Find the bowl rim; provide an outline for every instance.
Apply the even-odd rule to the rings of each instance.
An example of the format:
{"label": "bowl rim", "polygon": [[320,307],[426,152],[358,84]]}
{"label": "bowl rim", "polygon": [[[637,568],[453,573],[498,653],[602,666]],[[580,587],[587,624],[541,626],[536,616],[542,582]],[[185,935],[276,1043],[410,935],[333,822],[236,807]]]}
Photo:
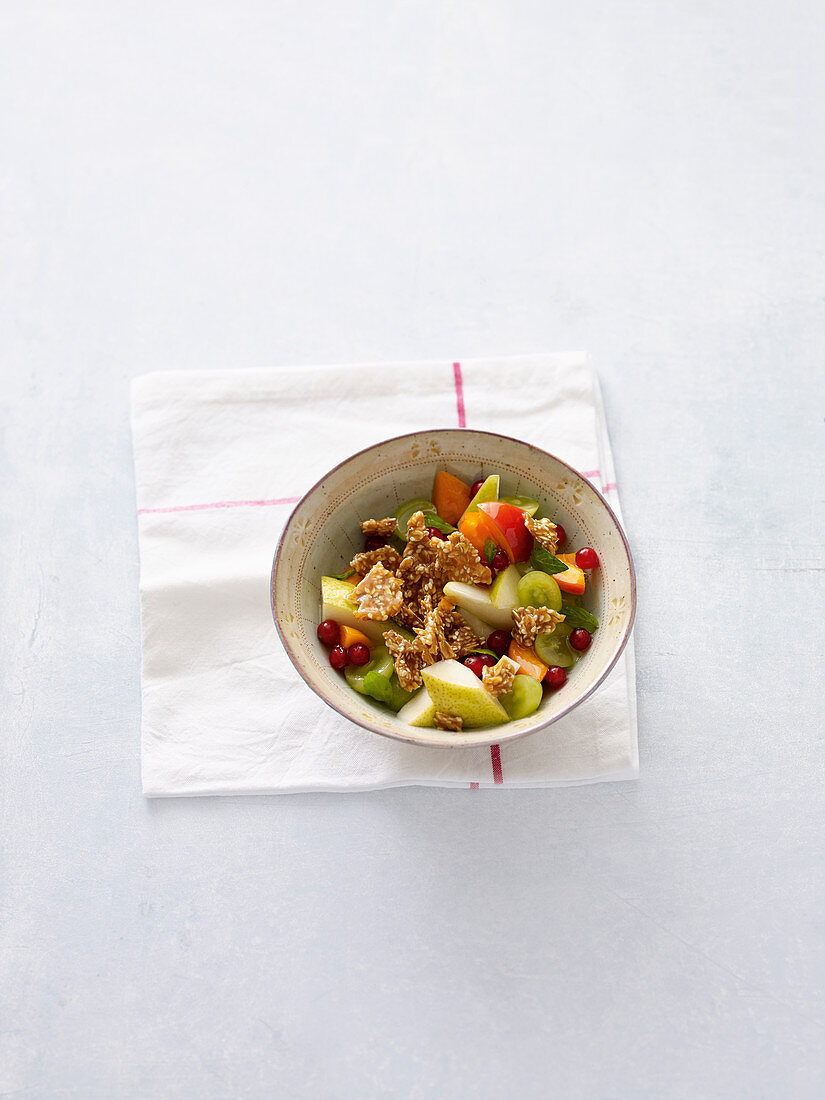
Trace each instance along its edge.
{"label": "bowl rim", "polygon": [[[587,699],[599,688],[617,663],[627,644],[635,622],[637,603],[636,573],[632,553],[621,523],[613,509],[600,490],[576,468],[557,456],[527,441],[501,433],[473,428],[446,427],[434,429],[422,429],[383,439],[354,452],[325,472],[301,497],[289,513],[278,540],[270,574],[270,608],[277,633],[293,665],[309,688],[329,707],[348,721],[370,732],[402,743],[437,749],[467,750],[510,742],[539,733],[563,718]],[[589,688],[542,724],[526,730],[505,734],[506,726],[486,727],[494,735],[459,744],[438,743],[384,729],[355,717],[343,710],[309,679],[279,624],[276,595],[276,579],[286,533],[293,518],[304,503],[326,480],[351,461],[387,444],[443,433],[460,435],[477,434],[524,446],[558,463],[590,486],[605,508],[619,533],[628,563],[630,584],[630,613],[619,644],[607,665]],[[483,734],[486,728],[479,728],[478,733]]]}

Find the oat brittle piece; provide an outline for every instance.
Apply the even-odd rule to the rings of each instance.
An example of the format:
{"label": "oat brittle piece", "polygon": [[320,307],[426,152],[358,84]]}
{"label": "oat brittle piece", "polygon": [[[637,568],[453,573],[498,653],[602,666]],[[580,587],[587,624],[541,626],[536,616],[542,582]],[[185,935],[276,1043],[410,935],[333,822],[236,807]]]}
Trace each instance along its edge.
{"label": "oat brittle piece", "polygon": [[515,678],[519,671],[519,665],[507,656],[502,656],[495,666],[485,666],[482,671],[482,681],[484,686],[490,694],[497,697],[512,690]]}
{"label": "oat brittle piece", "polygon": [[556,526],[548,519],[537,520],[525,513],[525,526],[534,539],[550,553],[555,556],[558,544],[558,534]]}
{"label": "oat brittle piece", "polygon": [[443,569],[446,580],[477,584],[491,584],[492,576],[490,568],[483,562],[477,551],[462,533],[455,531],[450,534],[448,539],[442,543],[442,553]]}
{"label": "oat brittle piece", "polygon": [[386,537],[392,536],[396,532],[397,520],[393,517],[389,517],[380,520],[372,519],[361,521],[360,526],[363,533],[368,536],[375,535]]}
{"label": "oat brittle piece", "polygon": [[461,732],[463,729],[463,720],[460,716],[452,715],[437,711],[434,715],[433,721],[436,728],[444,731]]}
{"label": "oat brittle piece", "polygon": [[454,609],[455,605],[452,601],[446,598],[442,598],[434,609],[430,603],[430,610],[426,612],[423,627],[416,632],[426,664],[432,664],[440,658],[449,659],[453,657],[453,650],[446,636],[445,629]]}
{"label": "oat brittle piece", "polygon": [[379,561],[353,590],[352,597],[358,601],[358,606],[354,613],[356,618],[383,621],[389,619],[401,608],[403,600],[402,586],[393,574],[386,570]]}
{"label": "oat brittle piece", "polygon": [[350,563],[349,568],[364,576],[368,573],[373,566],[379,562],[390,572],[394,573],[401,561],[401,554],[393,547],[389,545],[356,554]]}
{"label": "oat brittle piece", "polygon": [[565,616],[547,608],[524,607],[514,609],[512,615],[514,626],[511,634],[517,642],[526,647],[531,648],[539,634],[552,632],[557,624],[564,621]]}
{"label": "oat brittle piece", "polygon": [[389,630],[384,636],[384,641],[395,662],[395,668],[401,687],[407,691],[412,691],[421,686],[423,682],[421,672],[424,665],[424,659],[420,650],[415,643],[411,643],[395,631]]}
{"label": "oat brittle piece", "polygon": [[429,535],[423,512],[417,511],[409,520],[407,532],[407,540],[403,557],[405,561],[413,561],[434,580],[440,578],[443,571],[443,559],[442,540]]}
{"label": "oat brittle piece", "polygon": [[460,660],[465,656],[477,649],[484,646],[484,640],[478,637],[469,625],[465,624],[455,627],[447,631],[447,639],[452,650],[453,659]]}
{"label": "oat brittle piece", "polygon": [[411,517],[408,527],[408,538],[403,558],[395,573],[402,585],[404,606],[409,618],[416,614],[423,626],[427,610],[423,604],[428,597],[436,605],[443,594],[444,579],[443,570],[443,556],[441,540],[431,537],[428,533],[422,512],[417,512]]}
{"label": "oat brittle piece", "polygon": [[401,607],[393,616],[396,622],[413,631],[423,626],[423,620],[417,608],[417,604],[404,602]]}

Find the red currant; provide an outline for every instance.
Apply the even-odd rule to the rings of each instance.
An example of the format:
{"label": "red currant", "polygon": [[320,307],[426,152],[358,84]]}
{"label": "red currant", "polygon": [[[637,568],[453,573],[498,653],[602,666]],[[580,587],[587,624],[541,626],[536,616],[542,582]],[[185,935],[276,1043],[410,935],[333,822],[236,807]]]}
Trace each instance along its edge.
{"label": "red currant", "polygon": [[586,651],[590,645],[592,640],[590,632],[583,628],[576,628],[571,633],[569,637],[569,642],[572,647],[578,651]]}
{"label": "red currant", "polygon": [[355,643],[348,648],[347,655],[350,663],[356,666],[362,666],[368,663],[371,658],[370,648],[365,644],[360,643]]}
{"label": "red currant", "polygon": [[511,640],[511,636],[509,632],[502,630],[498,630],[491,633],[487,639],[487,647],[501,656],[508,652]]}
{"label": "red currant", "polygon": [[557,536],[557,542],[558,548],[562,548],[565,544],[567,540],[567,536],[564,527],[560,524],[556,523],[555,525]]}
{"label": "red currant", "polygon": [[597,553],[591,547],[585,547],[578,550],[575,555],[575,562],[579,569],[586,570],[591,570],[596,569],[599,565],[599,559]]}
{"label": "red currant", "polygon": [[324,645],[331,646],[337,645],[340,638],[340,628],[338,623],[332,620],[325,620],[319,624],[317,631],[317,635],[319,639]]}
{"label": "red currant", "polygon": [[332,667],[337,670],[341,670],[347,665],[348,661],[347,651],[340,645],[336,645],[331,651],[329,655],[329,662]]}
{"label": "red currant", "polygon": [[435,527],[428,527],[427,532],[429,536],[437,538],[441,540],[445,540],[447,536],[441,531]]}
{"label": "red currant", "polygon": [[483,659],[484,655],[476,654],[472,654],[464,658],[463,664],[471,670],[478,678],[482,678],[482,671],[485,666],[485,663]]}
{"label": "red currant", "polygon": [[471,499],[477,494],[484,482],[485,478],[480,478],[472,484],[470,489]]}
{"label": "red currant", "polygon": [[548,668],[545,679],[550,688],[557,690],[564,686],[567,681],[567,675],[565,669],[558,666],[552,666]]}
{"label": "red currant", "polygon": [[378,535],[370,535],[365,538],[364,545],[366,552],[372,551],[381,548],[387,544],[387,540],[385,537]]}
{"label": "red currant", "polygon": [[495,570],[498,573],[505,569],[509,564],[509,560],[505,552],[499,549],[493,556],[491,562],[491,568]]}

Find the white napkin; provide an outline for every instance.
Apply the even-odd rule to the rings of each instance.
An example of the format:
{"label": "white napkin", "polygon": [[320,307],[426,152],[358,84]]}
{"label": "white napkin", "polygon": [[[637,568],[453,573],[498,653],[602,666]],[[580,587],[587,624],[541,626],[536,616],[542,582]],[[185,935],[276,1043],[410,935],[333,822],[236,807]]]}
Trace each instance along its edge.
{"label": "white napkin", "polygon": [[134,380],[132,396],[141,571],[142,651],[142,776],[146,796],[369,790],[400,785],[542,787],[636,777],[638,769],[633,652],[630,644],[607,680],[588,701],[544,732],[498,747],[450,751],[406,745],[365,731],[328,708],[306,686],[283,651],[272,622],[269,599],[270,568],[277,539],[295,501],[330,468],[354,452],[384,438],[423,428],[466,426],[517,436],[559,455],[590,478],[618,510],[618,495],[598,385],[586,355],[562,354],[475,361],[228,371],[154,373]]}

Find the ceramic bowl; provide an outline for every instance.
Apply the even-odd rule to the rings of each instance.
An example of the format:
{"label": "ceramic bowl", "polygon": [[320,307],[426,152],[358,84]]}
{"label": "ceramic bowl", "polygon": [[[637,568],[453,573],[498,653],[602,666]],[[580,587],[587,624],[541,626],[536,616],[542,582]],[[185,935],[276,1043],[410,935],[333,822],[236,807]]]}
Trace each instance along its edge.
{"label": "ceramic bowl", "polygon": [[[635,579],[630,551],[618,520],[607,502],[588,480],[560,459],[514,438],[469,429],[446,429],[400,436],[369,447],[336,466],[307,492],[288,519],[277,547],[271,577],[272,612],[278,633],[298,673],[321,699],[345,717],[372,732],[414,744],[452,748],[504,743],[545,729],[585,700],[609,674],[627,642],[635,614]],[[599,555],[600,567],[591,574],[583,604],[601,620],[590,647],[571,671],[566,685],[554,694],[546,694],[538,711],[529,717],[498,726],[455,733],[408,726],[378,704],[350,690],[343,676],[329,667],[327,650],[315,636],[321,610],[320,583],[321,575],[342,573],[354,553],[364,549],[358,521],[392,515],[402,501],[430,495],[434,474],[441,467],[469,482],[489,473],[499,472],[505,494],[528,496],[541,501],[543,512],[564,525],[570,550],[590,545]]]}

